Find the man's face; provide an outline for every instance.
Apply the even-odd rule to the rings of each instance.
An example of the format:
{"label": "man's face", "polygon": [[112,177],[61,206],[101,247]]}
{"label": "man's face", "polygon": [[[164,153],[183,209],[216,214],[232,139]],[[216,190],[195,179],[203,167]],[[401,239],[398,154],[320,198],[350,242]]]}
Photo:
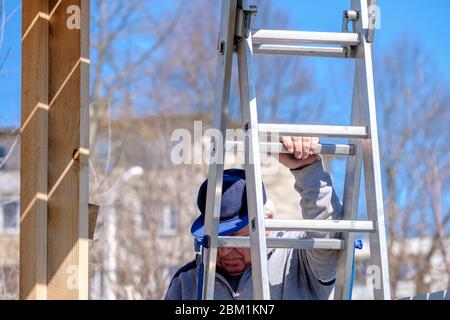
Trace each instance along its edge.
{"label": "man's face", "polygon": [[[232,276],[241,276],[247,266],[251,264],[251,252],[250,248],[224,248],[220,247],[222,248],[218,248],[217,261],[217,265],[228,274]],[[241,230],[231,236],[245,237],[249,237],[249,230],[247,226]],[[266,219],[273,219],[273,214],[269,211],[266,215]],[[267,236],[270,232],[266,232]]]}
{"label": "man's face", "polygon": [[[251,264],[251,252],[249,248],[218,248],[217,265],[228,274],[232,276],[238,276],[242,274],[247,266]],[[231,236],[243,236],[241,237],[249,236],[249,231],[247,226],[245,228],[234,234]]]}

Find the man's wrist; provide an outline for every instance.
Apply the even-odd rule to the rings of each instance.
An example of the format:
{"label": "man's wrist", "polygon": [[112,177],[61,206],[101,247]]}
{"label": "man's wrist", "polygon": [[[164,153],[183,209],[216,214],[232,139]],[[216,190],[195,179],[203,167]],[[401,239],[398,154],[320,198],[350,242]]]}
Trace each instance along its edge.
{"label": "man's wrist", "polygon": [[317,157],[313,162],[307,164],[303,164],[303,165],[296,168],[290,169],[293,171],[299,171],[308,167],[322,160],[322,158],[321,157]]}
{"label": "man's wrist", "polygon": [[308,164],[300,166],[301,167],[290,169],[293,171],[299,171],[306,168],[306,167],[310,166],[316,162],[318,161],[315,161],[315,162]]}

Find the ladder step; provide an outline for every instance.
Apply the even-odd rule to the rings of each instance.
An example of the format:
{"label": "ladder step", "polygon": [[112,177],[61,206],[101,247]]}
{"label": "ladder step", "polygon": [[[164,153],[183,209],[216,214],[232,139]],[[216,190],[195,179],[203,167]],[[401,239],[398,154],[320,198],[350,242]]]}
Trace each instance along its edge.
{"label": "ladder step", "polygon": [[[354,155],[355,151],[355,146],[346,144],[319,144],[317,149],[317,154],[328,155],[344,155],[342,156]],[[268,143],[260,143],[260,151],[266,153],[289,153],[284,147],[282,143],[274,142]],[[244,146],[243,142],[237,141],[227,141],[226,146],[226,151],[236,151],[243,152],[244,150]]]}
{"label": "ladder step", "polygon": [[282,30],[261,30],[253,30],[253,39],[254,43],[303,43],[326,44],[333,44],[345,46],[357,46],[360,42],[359,34],[355,33],[341,33],[319,32],[292,31]]}
{"label": "ladder step", "polygon": [[359,221],[337,220],[283,220],[267,219],[265,222],[266,230],[275,231],[304,231],[345,232],[367,232],[371,233],[376,231],[375,226],[373,221]]}
{"label": "ladder step", "polygon": [[[336,239],[305,239],[283,238],[267,238],[267,248],[284,248],[307,249],[317,249],[340,250],[344,249],[345,242],[344,240]],[[250,237],[240,237],[231,236],[227,237],[218,237],[218,247],[233,248],[250,248]]]}
{"label": "ladder step", "polygon": [[253,49],[255,54],[279,55],[298,56],[328,57],[335,58],[354,58],[355,54],[354,54],[353,50],[349,50],[345,47],[322,47],[304,46],[276,44],[254,44]]}
{"label": "ladder step", "polygon": [[347,126],[301,125],[273,124],[259,124],[259,133],[277,133],[282,136],[304,136],[325,137],[348,138],[368,138],[368,132],[367,127]]}

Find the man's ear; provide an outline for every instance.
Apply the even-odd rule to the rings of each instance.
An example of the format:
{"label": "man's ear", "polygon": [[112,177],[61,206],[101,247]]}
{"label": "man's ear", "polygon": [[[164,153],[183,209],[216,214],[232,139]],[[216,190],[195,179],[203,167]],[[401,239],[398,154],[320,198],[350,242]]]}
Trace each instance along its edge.
{"label": "man's ear", "polygon": [[274,216],[273,212],[270,211],[266,211],[265,214],[265,219],[273,219],[274,217]]}

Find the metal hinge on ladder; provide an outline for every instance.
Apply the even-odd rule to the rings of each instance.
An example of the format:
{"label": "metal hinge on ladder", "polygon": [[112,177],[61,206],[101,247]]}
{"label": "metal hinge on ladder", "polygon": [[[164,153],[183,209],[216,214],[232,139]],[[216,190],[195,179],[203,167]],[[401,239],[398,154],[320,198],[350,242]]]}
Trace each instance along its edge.
{"label": "metal hinge on ladder", "polygon": [[[248,38],[251,30],[251,18],[257,14],[257,6],[251,5],[246,8],[237,8],[236,13],[235,37],[239,39],[242,38]],[[219,35],[217,45],[217,49],[221,55],[225,55],[225,47],[226,45],[225,41],[220,41],[220,33]],[[236,51],[236,40],[235,42],[234,51]]]}
{"label": "metal hinge on ladder", "polygon": [[[353,10],[347,10],[343,12],[342,31],[344,33],[349,33],[349,23],[352,22],[358,21],[359,17],[359,13],[357,11]],[[344,47],[345,49],[345,56],[347,57],[351,56],[354,52],[352,52],[352,46],[348,45]]]}
{"label": "metal hinge on ladder", "polygon": [[251,5],[247,7],[249,8],[238,8],[236,14],[236,22],[235,33],[236,37],[241,38],[248,38],[251,30],[251,18],[257,14],[257,7],[253,5]]}

